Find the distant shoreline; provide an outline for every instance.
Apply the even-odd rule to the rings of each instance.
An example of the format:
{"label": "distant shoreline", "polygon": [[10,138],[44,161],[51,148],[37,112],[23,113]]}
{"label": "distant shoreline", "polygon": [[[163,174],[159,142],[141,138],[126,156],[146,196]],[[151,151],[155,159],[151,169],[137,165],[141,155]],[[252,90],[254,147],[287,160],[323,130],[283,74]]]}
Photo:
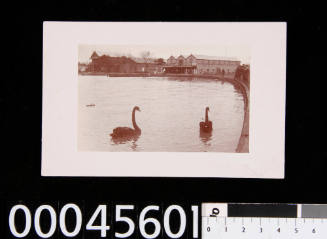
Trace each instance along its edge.
{"label": "distant shoreline", "polygon": [[160,73],[156,74],[150,73],[115,73],[95,72],[82,72],[84,73],[79,72],[79,75],[84,75],[99,76],[118,77],[180,77],[199,78],[213,79],[224,80],[230,80],[234,78],[234,74],[225,74],[225,78],[220,75],[204,74],[174,74]]}

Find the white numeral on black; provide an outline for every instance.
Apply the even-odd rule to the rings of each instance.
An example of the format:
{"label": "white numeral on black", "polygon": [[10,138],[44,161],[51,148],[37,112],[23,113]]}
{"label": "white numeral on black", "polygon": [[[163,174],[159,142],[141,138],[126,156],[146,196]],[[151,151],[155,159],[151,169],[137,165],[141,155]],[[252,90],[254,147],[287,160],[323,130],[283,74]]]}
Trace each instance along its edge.
{"label": "white numeral on black", "polygon": [[[157,219],[153,218],[145,218],[146,213],[152,210],[157,211],[159,210],[159,206],[151,205],[152,206],[148,206],[143,209],[140,215],[139,222],[139,226],[141,234],[144,238],[150,239],[155,238],[160,234],[161,227],[160,223]],[[145,226],[147,223],[151,223],[153,224],[155,229],[153,233],[152,234],[148,234],[145,230]]]}
{"label": "white numeral on black", "polygon": [[194,206],[194,204],[191,208],[193,213],[193,238],[198,238],[198,206]]}
{"label": "white numeral on black", "polygon": [[[73,237],[77,235],[80,231],[82,224],[82,214],[80,208],[75,204],[67,204],[61,209],[60,216],[60,220],[59,218],[60,224],[60,228],[63,234],[68,237]],[[71,232],[70,232],[67,230],[65,221],[66,217],[66,213],[68,209],[70,209],[74,210],[76,218],[76,222],[75,229]]]}
{"label": "white numeral on black", "polygon": [[[182,236],[184,234],[186,226],[186,216],[185,212],[181,206],[177,205],[170,205],[166,210],[164,214],[164,227],[165,231],[170,238],[178,238]],[[170,225],[170,215],[173,210],[177,210],[179,214],[180,218],[180,227],[178,232],[174,234],[174,233],[171,232]]]}
{"label": "white numeral on black", "polygon": [[[13,235],[18,238],[21,238],[27,236],[31,228],[31,214],[29,209],[24,205],[17,205],[13,207],[12,208],[9,215],[9,224],[10,230]],[[25,227],[22,233],[17,232],[15,222],[15,217],[17,210],[23,210],[23,211],[25,215]]]}
{"label": "white numeral on black", "polygon": [[[49,205],[43,205],[39,207],[38,207],[35,213],[34,220],[34,224],[37,235],[38,235],[42,238],[47,238],[51,237],[54,233],[56,229],[57,224],[56,213],[54,209]],[[50,214],[51,219],[50,221],[51,223],[49,231],[47,233],[43,233],[40,226],[40,217],[43,210],[47,210]]]}
{"label": "white numeral on black", "polygon": [[[81,210],[78,205],[71,203],[63,206],[57,220],[57,214],[55,209],[49,205],[42,205],[37,208],[34,215],[34,228],[37,235],[41,238],[49,238],[53,236],[56,231],[58,225],[63,235],[68,238],[76,237],[81,232],[83,216]],[[170,205],[164,212],[162,225],[160,220],[151,216],[155,211],[161,219],[161,216],[159,212],[160,208],[158,205],[149,205],[142,210],[139,216],[138,225],[141,236],[147,239],[153,239],[159,237],[161,233],[165,232],[168,237],[174,239],[180,238],[185,234],[187,223],[186,212],[180,205]],[[32,226],[32,218],[31,211],[24,205],[19,204],[12,207],[9,214],[9,227],[12,235],[17,238],[25,238],[29,233]],[[86,225],[86,230],[95,230],[99,231],[102,238],[106,237],[110,228],[107,221],[107,205],[98,205]],[[115,222],[119,223],[127,224],[127,229],[123,232],[114,232],[114,238],[127,238],[132,236],[135,232],[137,223],[131,218],[127,216],[122,216],[124,212],[136,209],[134,205],[116,205],[115,210]],[[198,206],[194,205],[191,207],[193,219],[193,239],[198,238],[198,222],[199,211]],[[171,215],[173,211],[177,211],[180,221],[178,231],[174,233],[171,229]],[[16,217],[17,211],[22,211],[25,218],[25,224],[22,231],[22,229],[17,230],[15,219]],[[68,210],[74,213],[76,218],[74,228],[69,230],[67,229],[66,220]],[[41,229],[41,216],[46,213],[50,216],[49,220],[50,224],[49,229]],[[100,219],[99,225],[95,225],[96,219]],[[148,228],[149,224],[153,229],[149,232]],[[60,223],[56,223],[58,219]],[[312,233],[316,233],[314,229]]]}
{"label": "white numeral on black", "polygon": [[[110,230],[110,226],[106,225],[107,221],[107,206],[105,205],[99,205],[98,207],[90,219],[86,226],[86,230],[100,230],[101,232],[101,237],[106,237],[107,235],[107,230]],[[93,224],[99,214],[101,215],[101,225],[99,226],[94,226]]]}
{"label": "white numeral on black", "polygon": [[116,222],[125,222],[128,224],[129,228],[126,233],[121,233],[115,232],[115,236],[119,238],[126,238],[132,235],[135,229],[135,225],[132,219],[131,219],[127,217],[122,217],[121,215],[121,211],[124,210],[132,210],[134,209],[134,205],[116,205]]}

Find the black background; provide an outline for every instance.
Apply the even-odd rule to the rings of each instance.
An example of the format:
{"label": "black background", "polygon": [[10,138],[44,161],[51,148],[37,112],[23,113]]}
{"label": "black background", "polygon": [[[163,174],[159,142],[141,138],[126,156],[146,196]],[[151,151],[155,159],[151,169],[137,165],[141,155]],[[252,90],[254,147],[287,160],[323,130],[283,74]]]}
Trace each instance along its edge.
{"label": "black background", "polygon": [[[203,1],[145,1],[66,1],[45,1],[39,2],[25,1],[21,3],[13,1],[2,7],[2,13],[9,13],[0,32],[6,44],[2,44],[2,65],[0,122],[3,142],[1,146],[1,178],[0,197],[3,203],[13,200],[113,200],[144,202],[152,201],[157,202],[173,201],[178,202],[205,201],[236,202],[261,202],[326,203],[327,146],[326,137],[327,130],[326,105],[326,54],[322,54],[326,41],[326,28],[322,25],[325,15],[324,8],[318,3],[313,2],[258,1],[252,2],[231,0],[226,2],[222,1],[207,2]],[[99,178],[41,177],[41,152],[42,92],[42,22],[48,20],[71,21],[287,21],[287,81],[285,175],[284,180],[203,178]]]}

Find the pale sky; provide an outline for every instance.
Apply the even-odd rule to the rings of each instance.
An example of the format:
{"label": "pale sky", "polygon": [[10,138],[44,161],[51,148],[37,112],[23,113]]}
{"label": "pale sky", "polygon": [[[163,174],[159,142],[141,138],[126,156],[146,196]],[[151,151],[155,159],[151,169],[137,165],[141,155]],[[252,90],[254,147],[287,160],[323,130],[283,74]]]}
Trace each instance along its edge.
{"label": "pale sky", "polygon": [[102,54],[108,54],[112,56],[120,56],[124,55],[127,56],[131,55],[134,57],[139,57],[143,51],[150,51],[153,58],[163,58],[166,60],[172,55],[176,57],[182,54],[187,56],[191,54],[198,55],[204,55],[222,57],[232,57],[236,58],[241,61],[241,64],[250,64],[251,49],[247,46],[239,45],[235,46],[207,45],[185,45],[187,46],[181,45],[80,45],[79,48],[79,57],[78,55],[79,62],[88,62],[91,55],[94,50]]}

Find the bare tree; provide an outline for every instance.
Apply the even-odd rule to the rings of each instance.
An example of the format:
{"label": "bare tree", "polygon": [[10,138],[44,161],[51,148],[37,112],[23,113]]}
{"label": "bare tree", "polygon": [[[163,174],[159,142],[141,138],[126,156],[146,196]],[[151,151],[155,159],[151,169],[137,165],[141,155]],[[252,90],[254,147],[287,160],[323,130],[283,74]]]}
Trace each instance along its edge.
{"label": "bare tree", "polygon": [[144,51],[142,52],[141,53],[141,57],[144,61],[145,63],[149,63],[150,58],[151,54],[150,51]]}
{"label": "bare tree", "polygon": [[142,52],[141,53],[141,57],[143,60],[145,64],[146,72],[148,68],[148,65],[150,62],[151,57],[150,59],[151,54],[150,51],[144,51]]}

